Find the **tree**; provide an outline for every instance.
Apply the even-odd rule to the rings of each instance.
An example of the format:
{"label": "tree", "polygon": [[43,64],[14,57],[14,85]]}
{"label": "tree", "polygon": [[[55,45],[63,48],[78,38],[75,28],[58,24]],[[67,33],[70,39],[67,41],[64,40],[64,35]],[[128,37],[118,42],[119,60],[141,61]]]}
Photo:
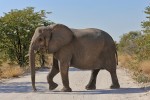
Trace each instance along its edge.
{"label": "tree", "polygon": [[150,59],[150,6],[149,6],[145,8],[145,12],[143,13],[147,14],[147,17],[145,18],[149,19],[147,21],[143,21],[141,25],[142,27],[143,28],[145,29],[143,31],[144,33],[140,38],[136,40],[137,43],[139,48],[138,51],[138,58],[140,58],[140,60]]}
{"label": "tree", "polygon": [[145,14],[149,15],[145,18],[149,19],[147,21],[143,21],[142,24],[143,29],[144,28],[143,32],[144,30],[144,33],[149,33],[150,35],[150,6],[148,6],[147,8],[146,6],[145,13]]}
{"label": "tree", "polygon": [[137,51],[137,44],[135,40],[140,37],[141,37],[142,33],[141,35],[141,32],[135,31],[131,31],[131,32],[124,34],[123,33],[123,37],[122,35],[118,46],[120,52],[121,50],[122,53],[126,53],[130,55],[133,54],[135,54]]}
{"label": "tree", "polygon": [[54,23],[49,20],[46,20],[46,14],[50,14],[47,12],[44,11],[46,10],[42,10],[38,12],[35,12],[33,7],[28,7],[22,10],[18,10],[16,9],[9,11],[11,12],[5,13],[3,17],[0,17],[0,39],[1,37],[0,44],[0,51],[3,53],[3,57],[8,58],[6,59],[12,62],[16,62],[21,66],[25,66],[23,65],[27,64],[28,60],[26,56],[28,54],[28,50],[31,38],[34,32],[36,27],[43,25],[48,25]]}
{"label": "tree", "polygon": [[145,60],[149,59],[150,61],[150,34],[143,34],[143,35],[136,39],[135,41],[137,45],[136,52],[137,50],[137,56],[138,60],[141,60],[139,61],[144,60]]}

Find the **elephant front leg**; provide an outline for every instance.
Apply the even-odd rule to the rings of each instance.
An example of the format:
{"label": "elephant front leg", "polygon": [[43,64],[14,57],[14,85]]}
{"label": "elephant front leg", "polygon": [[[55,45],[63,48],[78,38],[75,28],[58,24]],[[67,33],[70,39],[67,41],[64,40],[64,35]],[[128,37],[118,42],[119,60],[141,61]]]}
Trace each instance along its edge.
{"label": "elephant front leg", "polygon": [[69,81],[68,74],[69,64],[65,64],[60,62],[60,71],[63,85],[63,87],[61,91],[64,92],[71,92],[72,90],[69,85]]}
{"label": "elephant front leg", "polygon": [[92,70],[91,77],[89,82],[85,88],[88,90],[92,90],[96,89],[96,80],[98,73],[100,70],[101,69],[95,69],[97,70]]}
{"label": "elephant front leg", "polygon": [[51,70],[47,77],[47,80],[49,84],[49,90],[52,90],[54,89],[59,85],[54,82],[53,81],[54,76],[56,76],[59,72],[58,60],[54,58],[53,59],[53,65]]}

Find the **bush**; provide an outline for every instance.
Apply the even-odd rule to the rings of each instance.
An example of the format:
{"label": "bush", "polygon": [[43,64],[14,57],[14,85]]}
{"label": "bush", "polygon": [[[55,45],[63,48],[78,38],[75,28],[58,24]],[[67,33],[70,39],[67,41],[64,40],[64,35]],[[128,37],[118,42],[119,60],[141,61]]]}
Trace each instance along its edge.
{"label": "bush", "polygon": [[118,59],[119,57],[119,66],[129,69],[133,74],[133,75],[132,77],[136,80],[138,80],[136,81],[141,83],[142,82],[146,83],[144,82],[150,82],[150,60],[144,61],[139,62],[137,58],[135,58],[137,57],[133,55],[133,56],[126,54],[119,54]]}
{"label": "bush", "polygon": [[136,72],[134,72],[134,78],[137,82],[141,83],[145,83],[150,82],[150,77],[142,73]]}
{"label": "bush", "polygon": [[138,57],[139,61],[146,60],[150,60],[150,34],[143,34],[143,35],[136,39],[135,39],[137,46],[136,50],[137,54],[136,52],[137,55],[137,59]]}
{"label": "bush", "polygon": [[150,77],[150,60],[146,60],[141,62],[140,63],[140,70],[145,74],[149,75]]}
{"label": "bush", "polygon": [[138,44],[137,46],[136,39],[140,37],[141,37],[141,32],[135,31],[131,31],[131,32],[124,34],[121,36],[121,39],[118,45],[118,48],[121,53],[125,53],[129,55],[136,54],[137,52]]}

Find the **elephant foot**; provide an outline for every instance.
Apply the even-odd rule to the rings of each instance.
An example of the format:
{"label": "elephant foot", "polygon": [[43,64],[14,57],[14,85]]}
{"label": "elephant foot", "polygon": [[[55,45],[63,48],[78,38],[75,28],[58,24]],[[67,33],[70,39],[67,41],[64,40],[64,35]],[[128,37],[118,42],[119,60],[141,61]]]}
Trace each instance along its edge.
{"label": "elephant foot", "polygon": [[96,86],[94,85],[87,85],[85,88],[85,89],[90,90],[95,90],[96,88]]}
{"label": "elephant foot", "polygon": [[113,89],[119,89],[120,87],[120,85],[118,84],[116,85],[111,85],[110,88]]}
{"label": "elephant foot", "polygon": [[34,87],[33,92],[36,92],[38,90],[35,88]]}
{"label": "elephant foot", "polygon": [[72,92],[72,90],[69,86],[69,88],[63,87],[61,91],[64,92]]}
{"label": "elephant foot", "polygon": [[49,85],[49,90],[54,90],[58,85],[59,84],[53,83]]}

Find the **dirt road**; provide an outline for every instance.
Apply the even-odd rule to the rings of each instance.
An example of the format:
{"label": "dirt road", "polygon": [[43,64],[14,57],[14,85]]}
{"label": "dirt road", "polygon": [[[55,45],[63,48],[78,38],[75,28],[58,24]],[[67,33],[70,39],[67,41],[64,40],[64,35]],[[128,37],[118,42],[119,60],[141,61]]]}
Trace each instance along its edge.
{"label": "dirt road", "polygon": [[36,86],[38,90],[38,92],[32,92],[32,89],[30,79],[30,74],[22,77],[21,78],[17,78],[1,82],[0,85],[0,100],[149,100],[150,96],[150,92],[145,91],[145,89],[141,88],[130,78],[129,74],[127,74],[125,70],[121,69],[117,69],[118,76],[121,87],[120,89],[109,89],[110,84],[111,86],[111,81],[110,76],[108,72],[104,70],[100,71],[97,78],[97,90],[93,90],[91,91],[84,88],[88,82],[90,77],[90,71],[83,71],[72,68],[71,67],[69,74],[70,81],[70,85],[73,91],[69,93],[59,92],[61,90],[62,86],[61,78],[59,73],[54,79],[55,82],[59,84],[59,85],[55,90],[51,91],[48,90],[48,85],[46,80],[46,76],[48,72],[48,70],[44,71],[38,71],[36,74]]}

